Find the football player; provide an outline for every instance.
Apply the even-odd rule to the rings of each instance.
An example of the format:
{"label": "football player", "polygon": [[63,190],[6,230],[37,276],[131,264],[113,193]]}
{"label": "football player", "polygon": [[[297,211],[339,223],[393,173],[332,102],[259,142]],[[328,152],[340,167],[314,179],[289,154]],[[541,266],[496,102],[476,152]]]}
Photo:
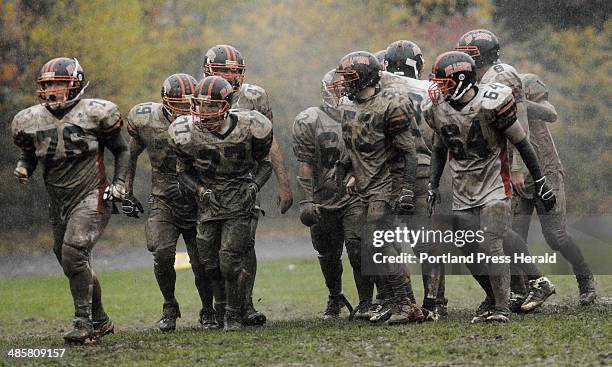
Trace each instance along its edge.
{"label": "football player", "polygon": [[[81,98],[87,86],[84,70],[76,58],[59,57],[44,63],[37,78],[39,103],[20,112],[14,117],[11,127],[14,142],[22,151],[14,173],[22,184],[26,184],[40,162],[43,168],[43,176],[50,199],[50,220],[53,229],[54,243],[53,250],[69,282],[75,310],[74,327],[63,335],[67,343],[86,343],[114,331],[113,323],[105,312],[102,303],[100,283],[91,267],[90,256],[93,248],[108,222],[112,211],[116,209],[114,202],[121,202],[125,194],[125,178],[129,162],[129,153],[127,144],[121,135],[122,117],[116,104],[105,100]],[[114,156],[114,178],[108,184],[104,164],[104,151],[106,147]]]}
{"label": "football player", "polygon": [[[342,58],[336,71],[340,78],[334,85],[334,89],[338,95],[346,96],[352,103],[342,104],[342,125],[345,154],[336,164],[336,180],[344,185],[344,180],[347,172],[352,169],[353,176],[346,184],[349,189],[356,192],[364,206],[366,222],[371,226],[377,226],[387,230],[392,224],[394,212],[401,215],[410,214],[414,211],[414,186],[417,164],[416,152],[411,129],[415,124],[414,117],[415,111],[411,100],[407,97],[381,87],[380,81],[381,67],[375,56],[366,51],[356,51],[348,54]],[[390,310],[389,317],[385,322],[389,324],[397,324],[424,320],[422,310],[416,306],[409,278],[403,265],[386,262],[375,269],[392,293],[392,297],[388,303],[391,307],[382,307]],[[393,151],[392,147],[403,155],[405,163],[402,188],[398,198],[394,195],[391,174],[391,160]],[[385,243],[378,249],[383,256],[399,256],[399,250],[394,243]],[[374,314],[372,321],[383,321]]]}
{"label": "football player", "polygon": [[[223,77],[233,86],[234,90],[232,101],[232,108],[238,108],[256,110],[272,121],[273,115],[269,102],[268,93],[258,85],[244,83],[246,68],[244,59],[239,51],[231,45],[217,45],[212,47],[206,52],[203,64],[203,73],[204,77],[213,75]],[[293,201],[292,195],[282,153],[277,142],[273,139],[269,158],[278,182],[277,197],[277,203],[280,209],[281,213],[285,213],[291,206]],[[254,249],[249,261],[251,269],[249,273],[254,277],[248,283],[245,324],[254,325],[263,325],[266,321],[266,317],[262,312],[255,310],[252,298],[252,293],[256,276],[257,264],[255,251]],[[257,224],[257,220],[253,221],[251,238],[254,243]]]}
{"label": "football player", "polygon": [[[529,139],[529,127],[525,102],[525,95],[522,81],[514,67],[500,62],[500,48],[498,39],[492,32],[485,29],[478,29],[467,32],[460,37],[455,50],[467,53],[474,59],[475,63],[478,82],[487,83],[499,83],[511,88],[514,96],[517,109],[517,120]],[[521,308],[525,312],[523,304],[527,292],[534,294],[533,303],[527,308],[532,309],[541,305],[545,299],[555,292],[554,285],[545,277],[538,278],[536,282],[531,282],[533,276],[526,274],[530,285],[527,291],[520,264],[512,264],[512,270],[513,309]],[[527,170],[516,151],[511,146],[510,155],[512,161],[510,179],[514,192],[519,196],[525,196],[525,183],[524,178]],[[521,241],[510,234],[517,242]]]}
{"label": "football player", "polygon": [[[507,229],[510,218],[510,200],[512,193],[509,178],[509,167],[507,147],[508,140],[515,146],[535,181],[537,197],[548,212],[555,206],[555,197],[541,172],[537,158],[523,129],[517,124],[516,105],[511,89],[501,84],[478,84],[474,59],[462,52],[452,51],[441,54],[434,63],[432,80],[435,84],[429,91],[430,98],[422,106],[425,119],[435,132],[431,163],[430,195],[435,196],[447,158],[453,177],[453,208],[455,215],[455,225],[462,229],[483,230],[484,241],[478,245],[461,247],[464,251],[481,252],[493,259],[503,259],[504,253],[503,241],[513,230]],[[487,298],[472,322],[483,321],[507,322],[509,317],[510,277],[509,263],[490,261],[485,265],[473,263],[468,267],[487,294]],[[537,269],[526,268],[528,274],[538,274]]]}
{"label": "football player", "polygon": [[232,85],[222,77],[209,76],[199,82],[191,102],[191,116],[181,116],[170,125],[169,132],[172,144],[177,153],[177,173],[182,184],[196,194],[198,205],[197,234],[197,249],[208,279],[224,280],[227,300],[224,319],[224,330],[231,331],[241,329],[245,311],[245,295],[251,276],[249,263],[254,244],[251,238],[253,222],[257,217],[256,195],[272,173],[271,162],[267,159],[272,143],[272,122],[256,110],[230,109],[234,93]]}
{"label": "football player", "polygon": [[339,109],[339,100],[331,89],[334,82],[339,79],[334,69],[325,74],[321,83],[322,104],[318,107],[311,107],[298,114],[293,124],[293,151],[299,163],[298,170],[298,182],[303,192],[304,198],[300,203],[300,218],[303,224],[309,227],[313,245],[318,254],[319,263],[329,294],[327,306],[323,314],[324,319],[339,319],[341,308],[346,305],[351,312],[351,307],[342,292],[341,276],[343,271],[341,258],[344,242],[352,268],[359,299],[356,313],[366,314],[371,305],[373,289],[372,279],[361,274],[361,246],[360,241],[363,209],[359,197],[345,193],[337,195],[334,178],[334,165],[344,151],[341,127],[341,113]]}
{"label": "football player", "polygon": [[[557,204],[552,212],[546,212],[533,195],[533,180],[530,176],[526,176],[526,195],[513,198],[514,219],[513,228],[525,241],[529,230],[531,216],[535,208],[539,217],[544,237],[551,248],[561,253],[571,264],[578,283],[580,304],[585,305],[593,303],[596,298],[596,290],[594,277],[580,250],[573,237],[567,232],[565,210],[564,169],[557,152],[555,144],[546,123],[556,122],[557,114],[553,105],[548,102],[548,88],[536,74],[522,74],[521,78],[523,82],[526,99],[527,111],[530,129],[530,141],[542,165],[543,172],[548,179],[557,199]],[[530,305],[528,301],[525,308]]]}
{"label": "football player", "polygon": [[[385,55],[386,72],[381,75],[381,83],[408,95],[414,101],[416,126],[413,132],[417,156],[417,173],[415,185],[415,216],[411,217],[410,223],[414,228],[428,227],[428,211],[427,196],[430,166],[431,146],[434,131],[423,121],[420,106],[423,99],[427,98],[430,81],[419,80],[424,66],[424,60],[422,52],[418,45],[412,41],[398,40],[390,44],[386,50]],[[444,298],[444,264],[422,263],[422,269],[424,292],[423,308],[427,320],[438,320],[438,304],[444,313],[446,302]],[[397,161],[394,166],[394,176],[397,182],[395,191],[398,195],[401,190],[402,169],[404,164],[401,155],[397,155]],[[433,256],[439,248],[439,244],[428,244],[420,243],[412,249],[417,253],[429,253]]]}
{"label": "football player", "polygon": [[[143,208],[132,192],[138,157],[146,148],[151,164],[152,177],[151,210],[145,229],[148,249],[154,256],[154,274],[164,299],[162,316],[158,325],[160,330],[165,332],[176,330],[176,319],[181,316],[179,305],[175,297],[176,273],[174,267],[177,239],[182,235],[187,248],[196,284],[202,303],[199,321],[204,328],[217,328],[215,311],[212,304],[212,288],[210,282],[205,282],[203,268],[200,264],[195,241],[196,237],[195,225],[197,210],[194,198],[179,184],[176,173],[176,156],[169,143],[168,127],[179,116],[190,114],[190,98],[198,81],[188,74],[173,74],[164,80],[161,91],[162,103],[148,102],[138,104],[132,108],[127,117],[127,127],[131,138],[129,142],[131,162],[126,181],[127,195],[123,202],[123,211],[126,215],[137,218]],[[220,303],[214,306],[222,315],[224,304]]]}

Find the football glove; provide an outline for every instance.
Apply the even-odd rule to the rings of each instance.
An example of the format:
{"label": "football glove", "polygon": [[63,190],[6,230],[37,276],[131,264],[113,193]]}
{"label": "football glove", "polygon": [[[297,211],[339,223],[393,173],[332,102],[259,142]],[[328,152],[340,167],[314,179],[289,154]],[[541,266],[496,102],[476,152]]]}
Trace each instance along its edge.
{"label": "football glove", "polygon": [[335,168],[334,173],[334,180],[338,191],[344,191],[345,189],[343,183],[347,173],[347,169],[346,168],[342,162],[338,160],[339,161],[336,161],[334,165]]}
{"label": "football glove", "polygon": [[410,215],[414,213],[415,206],[414,203],[414,194],[412,190],[404,189],[403,188],[396,202],[395,206],[395,210],[398,215]]}
{"label": "football glove", "polygon": [[315,224],[319,222],[320,218],[319,206],[311,201],[303,201],[299,203],[300,216],[300,220],[305,226],[310,227]]}
{"label": "football glove", "polygon": [[122,201],[126,194],[125,187],[123,183],[113,183],[107,186],[103,194],[103,200],[106,202],[111,202]]}
{"label": "football glove", "polygon": [[122,202],[122,212],[129,217],[139,218],[139,213],[144,213],[144,209],[140,201],[131,193],[127,193]]}
{"label": "football glove", "polygon": [[218,200],[217,200],[213,191],[209,189],[207,189],[201,186],[196,190],[198,200],[204,205],[209,207],[212,213],[216,213],[220,208],[220,204]]}
{"label": "football glove", "polygon": [[542,176],[541,178],[535,181],[535,187],[536,195],[542,202],[546,210],[546,211],[550,211],[554,207],[556,203],[556,198],[553,191],[546,182],[546,177]]}
{"label": "football glove", "polygon": [[175,201],[180,200],[184,195],[181,184],[178,181],[168,186],[164,192],[163,195],[170,200]]}

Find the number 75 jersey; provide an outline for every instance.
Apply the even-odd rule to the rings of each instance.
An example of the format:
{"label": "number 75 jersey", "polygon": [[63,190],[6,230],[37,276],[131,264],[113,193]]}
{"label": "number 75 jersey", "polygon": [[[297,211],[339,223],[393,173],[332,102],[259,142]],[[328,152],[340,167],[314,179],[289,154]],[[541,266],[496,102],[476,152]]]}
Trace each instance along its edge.
{"label": "number 75 jersey", "polygon": [[509,177],[510,170],[508,158],[507,141],[504,130],[516,121],[516,105],[510,88],[493,82],[492,84],[479,84],[477,95],[459,111],[454,109],[447,101],[435,106],[429,99],[424,100],[422,108],[425,120],[438,136],[449,151],[448,163],[451,169],[453,182],[453,210],[462,210],[480,206],[492,200],[501,199],[512,196],[512,192]]}

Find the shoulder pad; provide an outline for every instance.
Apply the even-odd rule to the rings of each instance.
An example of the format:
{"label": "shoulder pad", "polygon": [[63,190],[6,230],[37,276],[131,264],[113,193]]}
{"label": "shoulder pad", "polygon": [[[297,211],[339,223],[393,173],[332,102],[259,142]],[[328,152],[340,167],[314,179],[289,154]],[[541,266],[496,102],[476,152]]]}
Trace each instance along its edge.
{"label": "shoulder pad", "polygon": [[193,127],[193,118],[189,114],[184,116],[180,116],[168,127],[168,132],[173,143],[177,145],[185,145],[191,142],[191,135]]}
{"label": "shoulder pad", "polygon": [[11,125],[11,131],[13,135],[17,134],[19,131],[26,130],[30,122],[33,122],[33,117],[37,115],[40,111],[41,105],[36,105],[20,111],[16,114],[13,119]]}
{"label": "shoulder pad", "polygon": [[121,115],[118,106],[114,103],[106,100],[94,98],[96,99],[83,99],[81,102],[84,109],[83,111],[89,116],[99,122],[98,126],[102,132],[106,132],[113,131],[121,127]]}
{"label": "shoulder pad", "polygon": [[269,135],[272,131],[272,124],[270,120],[265,116],[259,112],[255,110],[248,110],[250,111],[239,112],[235,113],[239,120],[244,119],[248,121],[251,133],[255,138],[260,139],[264,138]]}
{"label": "shoulder pad", "polygon": [[247,83],[243,84],[240,92],[246,99],[251,100],[256,100],[266,96],[267,99],[267,92],[261,87],[256,85],[250,84],[245,84]]}
{"label": "shoulder pad", "polygon": [[481,107],[487,110],[496,111],[504,106],[513,99],[513,93],[512,89],[500,83],[492,83],[488,84],[479,84],[479,92],[477,98],[481,98]]}
{"label": "shoulder pad", "polygon": [[301,112],[296,116],[294,121],[294,125],[303,125],[301,126],[311,125],[315,124],[318,118],[318,111],[319,109],[315,107],[309,107],[309,108]]}
{"label": "shoulder pad", "polygon": [[483,78],[482,82],[486,83],[490,83],[497,82],[512,88],[513,92],[517,98],[522,98],[523,94],[523,84],[515,68],[508,64],[498,63],[500,64],[495,64],[488,70]]}

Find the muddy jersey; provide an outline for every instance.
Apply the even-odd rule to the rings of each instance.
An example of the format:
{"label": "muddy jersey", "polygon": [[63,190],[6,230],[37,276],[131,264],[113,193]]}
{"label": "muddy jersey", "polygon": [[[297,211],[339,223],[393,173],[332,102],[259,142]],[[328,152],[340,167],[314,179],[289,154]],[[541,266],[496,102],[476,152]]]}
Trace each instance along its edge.
{"label": "muddy jersey", "polygon": [[[498,83],[511,88],[517,107],[517,114],[518,122],[529,137],[529,129],[526,106],[524,104],[525,96],[523,83],[515,68],[510,65],[502,63],[498,63],[491,66],[483,76],[480,82],[485,84]],[[526,170],[521,160],[517,151],[512,146],[511,155],[517,157],[512,159],[512,170]]]}
{"label": "muddy jersey", "polygon": [[334,164],[342,155],[344,151],[344,143],[342,139],[341,119],[330,114],[325,107],[310,107],[296,116],[293,126],[293,150],[298,161],[310,164],[313,169],[313,200],[322,207],[330,210],[343,208],[357,201],[358,196],[345,194],[337,197],[334,176]]}
{"label": "muddy jersey", "polygon": [[272,121],[273,115],[272,110],[270,106],[268,94],[263,88],[256,85],[243,83],[239,93],[234,93],[232,104],[232,108],[240,109],[255,110],[259,112]]}
{"label": "muddy jersey", "polygon": [[254,215],[248,211],[247,186],[254,181],[252,174],[258,162],[266,158],[269,152],[272,140],[272,125],[269,119],[257,111],[232,109],[228,115],[229,128],[223,133],[193,126],[193,116],[182,116],[178,118],[170,125],[169,132],[172,144],[177,153],[177,172],[187,171],[194,167],[201,185],[205,188],[213,191],[215,198],[220,202],[220,209],[214,213],[207,207],[201,207],[198,213],[198,221],[206,221],[244,217]]}
{"label": "muddy jersey", "polygon": [[424,117],[448,149],[453,186],[453,210],[463,210],[483,205],[492,200],[511,197],[512,193],[509,177],[509,167],[507,145],[507,140],[503,131],[516,121],[516,108],[511,89],[501,84],[478,84],[478,94],[458,112],[446,102],[436,106],[429,101],[423,105]]}
{"label": "muddy jersey", "polygon": [[163,111],[162,103],[145,102],[134,106],[130,111],[127,117],[127,129],[129,133],[142,147],[146,148],[151,165],[151,194],[155,197],[165,201],[173,210],[175,214],[186,219],[195,220],[195,205],[193,197],[185,196],[180,200],[170,200],[163,195],[169,187],[177,184],[176,163],[176,155],[170,144],[168,130],[170,122]]}
{"label": "muddy jersey", "polygon": [[[114,103],[100,99],[81,99],[66,115],[58,119],[42,105],[36,105],[21,111],[14,117],[11,128],[14,137],[22,131],[30,137],[32,146],[19,148],[34,150],[38,161],[43,167],[43,176],[51,201],[63,220],[69,215],[70,211],[94,189],[104,190],[107,183],[104,166],[104,140],[113,135],[120,133],[122,121],[118,107]],[[101,212],[105,209],[101,199],[97,208]]]}
{"label": "muddy jersey", "polygon": [[390,202],[393,198],[393,185],[391,173],[392,158],[394,153],[394,149],[403,152],[414,147],[414,142],[411,129],[415,124],[415,111],[413,103],[409,97],[390,88],[381,88],[375,95],[360,103],[347,103],[342,105],[342,132],[347,154],[352,163],[353,172],[356,181],[355,186],[357,192],[362,201],[383,200]]}

